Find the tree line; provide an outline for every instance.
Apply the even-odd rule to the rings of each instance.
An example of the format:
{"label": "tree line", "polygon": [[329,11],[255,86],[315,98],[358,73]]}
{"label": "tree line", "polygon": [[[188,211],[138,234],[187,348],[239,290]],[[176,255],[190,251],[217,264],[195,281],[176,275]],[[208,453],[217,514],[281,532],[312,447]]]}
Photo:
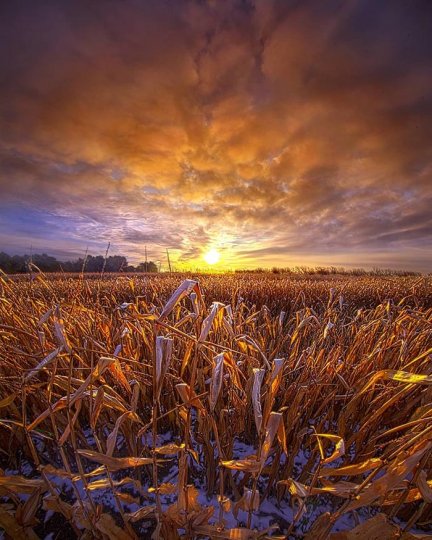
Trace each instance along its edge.
{"label": "tree line", "polygon": [[0,252],[0,269],[9,274],[28,272],[32,263],[43,272],[86,272],[90,273],[111,272],[158,272],[158,266],[152,261],[142,262],[135,266],[129,264],[126,257],[119,255],[107,256],[106,258],[101,255],[94,256],[88,255],[84,258],[79,258],[73,261],[58,261],[55,257],[45,254],[47,253],[28,255],[9,255],[4,252]]}
{"label": "tree line", "polygon": [[243,269],[235,270],[235,273],[245,273],[243,272],[258,274],[271,272],[274,274],[280,274],[303,275],[307,276],[312,275],[326,276],[327,275],[364,276],[378,276],[376,277],[395,276],[405,277],[414,276],[420,276],[423,274],[417,271],[403,270],[398,270],[386,268],[372,268],[372,269],[335,267],[335,266],[326,267],[318,266],[314,267],[304,266],[298,266],[294,267],[274,267],[270,270],[266,268],[257,268],[245,270]]}

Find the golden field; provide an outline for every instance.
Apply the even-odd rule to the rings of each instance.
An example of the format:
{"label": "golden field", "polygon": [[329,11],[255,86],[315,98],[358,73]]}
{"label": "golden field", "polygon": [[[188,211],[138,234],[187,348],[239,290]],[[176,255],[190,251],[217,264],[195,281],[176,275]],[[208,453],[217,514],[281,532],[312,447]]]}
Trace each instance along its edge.
{"label": "golden field", "polygon": [[44,275],[37,272],[30,277],[0,277],[0,530],[6,538],[101,538],[226,539],[297,538],[344,540],[359,538],[402,538],[406,540],[427,537],[432,521],[432,277],[327,276],[322,278],[268,274],[103,276]]}

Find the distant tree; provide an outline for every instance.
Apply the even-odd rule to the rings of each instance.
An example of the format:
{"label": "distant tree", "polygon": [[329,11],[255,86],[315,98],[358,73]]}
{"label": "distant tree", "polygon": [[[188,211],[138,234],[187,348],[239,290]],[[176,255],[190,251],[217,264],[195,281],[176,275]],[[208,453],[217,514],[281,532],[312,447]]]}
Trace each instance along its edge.
{"label": "distant tree", "polygon": [[15,273],[22,273],[26,272],[28,268],[27,266],[27,262],[30,258],[29,256],[25,255],[24,256],[14,255],[11,259],[12,267],[12,271]]}
{"label": "distant tree", "polygon": [[11,273],[12,272],[12,268],[11,257],[7,254],[4,252],[0,252],[0,267],[3,271],[7,273]]}
{"label": "distant tree", "polygon": [[150,261],[148,262],[142,262],[137,265],[136,270],[138,272],[158,272],[158,268],[156,264],[154,262]]}
{"label": "distant tree", "polygon": [[103,268],[104,262],[104,257],[100,255],[96,256],[91,256],[90,254],[87,258],[86,265],[86,271],[89,272],[101,272]]}
{"label": "distant tree", "polygon": [[67,261],[60,263],[61,269],[65,272],[81,272],[83,267],[84,262],[84,258],[80,258],[75,261]]}
{"label": "distant tree", "polygon": [[128,264],[126,257],[122,256],[117,255],[113,256],[109,256],[106,261],[105,270],[107,272],[117,272],[124,271]]}
{"label": "distant tree", "polygon": [[56,258],[44,253],[40,255],[36,253],[31,259],[34,264],[43,272],[54,272],[60,270],[60,265]]}

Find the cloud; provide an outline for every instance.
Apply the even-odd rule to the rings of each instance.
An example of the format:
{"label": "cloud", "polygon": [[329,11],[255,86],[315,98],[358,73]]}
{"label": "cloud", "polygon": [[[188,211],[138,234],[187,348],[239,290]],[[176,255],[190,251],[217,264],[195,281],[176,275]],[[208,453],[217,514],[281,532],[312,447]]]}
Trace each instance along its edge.
{"label": "cloud", "polygon": [[325,3],[280,0],[174,1],[74,2],[46,1],[2,4],[0,43],[0,193],[1,197],[0,248],[23,252],[32,242],[49,252],[81,254],[88,245],[101,252],[108,243],[138,261],[146,244],[159,259],[167,246],[181,264],[196,264],[204,249],[218,247],[227,266],[337,262],[356,265],[378,260],[398,265],[409,263],[425,270],[432,261],[430,250],[432,187],[431,123],[432,102],[430,60],[432,38],[428,29],[432,9],[428,1],[382,3],[332,0]]}

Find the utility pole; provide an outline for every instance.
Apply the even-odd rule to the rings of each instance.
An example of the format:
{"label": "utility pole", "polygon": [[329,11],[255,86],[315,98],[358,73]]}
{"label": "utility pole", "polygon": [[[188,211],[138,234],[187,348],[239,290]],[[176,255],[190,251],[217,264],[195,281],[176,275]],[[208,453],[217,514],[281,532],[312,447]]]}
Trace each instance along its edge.
{"label": "utility pole", "polygon": [[170,274],[172,272],[170,260],[168,248],[166,249],[167,257],[167,258],[169,270]]}
{"label": "utility pole", "polygon": [[148,272],[148,268],[147,253],[147,246],[145,246],[145,272]]}
{"label": "utility pole", "polygon": [[32,272],[33,264],[33,248],[31,243],[30,250],[30,260],[28,265],[27,265],[30,272],[30,280],[34,279],[33,278],[33,270]]}
{"label": "utility pole", "polygon": [[84,273],[87,260],[88,256],[88,245],[86,248],[85,255],[83,261],[81,272],[81,278],[83,278]]}
{"label": "utility pole", "polygon": [[108,254],[110,247],[110,242],[109,240],[105,254],[105,256],[101,273],[101,277],[104,274],[106,266],[108,255]]}

